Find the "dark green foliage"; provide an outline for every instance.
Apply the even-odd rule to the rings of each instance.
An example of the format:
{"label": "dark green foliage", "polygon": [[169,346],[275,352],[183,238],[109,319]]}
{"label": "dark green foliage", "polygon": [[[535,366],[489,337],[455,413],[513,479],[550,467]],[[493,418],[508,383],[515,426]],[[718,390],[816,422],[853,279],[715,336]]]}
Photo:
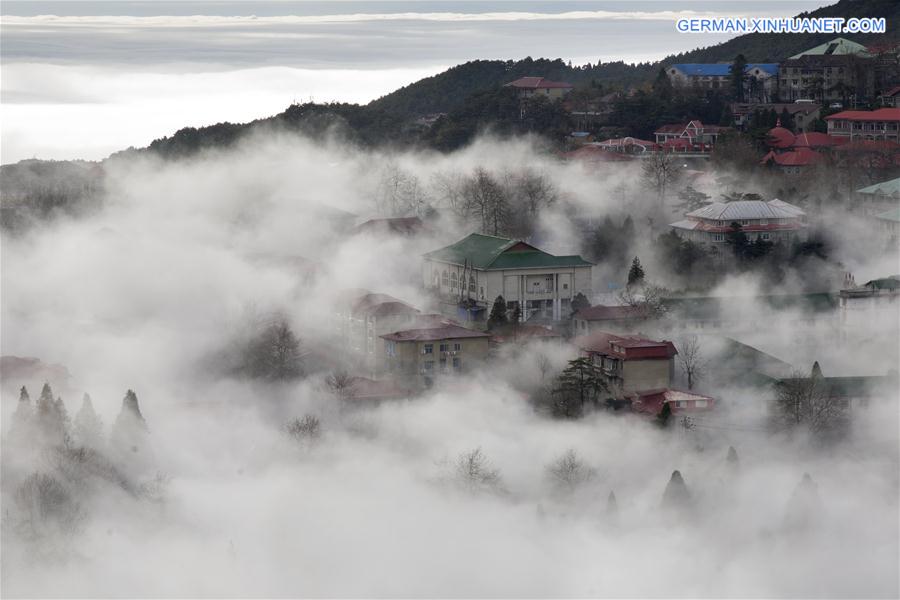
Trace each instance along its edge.
{"label": "dark green foliage", "polygon": [[645,273],[638,257],[634,257],[628,275],[627,283],[629,286],[642,284],[645,279]]}
{"label": "dark green foliage", "polygon": [[677,193],[680,202],[674,206],[679,212],[688,213],[703,207],[709,202],[710,196],[702,192],[695,190],[692,186],[688,185]]}
{"label": "dark green foliage", "polygon": [[558,377],[553,393],[552,412],[554,416],[568,418],[576,418],[582,416],[586,404],[594,405],[598,404],[602,393],[609,390],[600,368],[588,357],[580,357],[570,361],[567,366]]}
{"label": "dark green foliage", "polygon": [[656,423],[659,427],[664,428],[668,427],[671,421],[672,413],[670,405],[668,402],[664,402],[661,410],[656,416]]}
{"label": "dark green foliage", "polygon": [[738,54],[733,60],[729,69],[730,75],[730,82],[732,97],[739,102],[743,102],[745,94],[744,89],[746,78],[745,70],[748,62],[742,54]]}
{"label": "dark green foliage", "polygon": [[672,475],[663,495],[662,504],[664,509],[684,510],[690,508],[691,500],[691,495],[679,471],[675,470]]}
{"label": "dark green foliage", "polygon": [[507,324],[507,311],[506,302],[502,295],[499,295],[494,301],[492,305],[490,314],[487,323],[488,328],[491,329],[501,327]]}
{"label": "dark green foliage", "polygon": [[66,443],[68,434],[67,429],[67,416],[62,402],[54,399],[52,390],[49,384],[45,383],[38,400],[35,414],[37,429],[43,443],[50,445],[62,444]]}
{"label": "dark green foliage", "polygon": [[712,282],[716,275],[717,267],[715,259],[711,251],[704,245],[681,238],[674,230],[660,235],[656,242],[656,255],[666,270],[679,276],[688,287],[706,286]]}
{"label": "dark green foliage", "polygon": [[583,309],[590,307],[590,302],[584,294],[579,291],[572,300],[571,305],[571,309],[573,314]]}
{"label": "dark green foliage", "polygon": [[519,302],[515,302],[511,311],[509,315],[509,322],[514,325],[517,325],[521,320],[521,308]]}

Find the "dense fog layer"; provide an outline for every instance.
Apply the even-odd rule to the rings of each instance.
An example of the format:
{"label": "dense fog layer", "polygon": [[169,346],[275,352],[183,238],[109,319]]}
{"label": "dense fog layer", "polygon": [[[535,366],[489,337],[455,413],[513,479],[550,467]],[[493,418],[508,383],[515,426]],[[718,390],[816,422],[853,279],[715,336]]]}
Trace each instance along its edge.
{"label": "dense fog layer", "polygon": [[[560,162],[527,140],[499,142],[486,137],[456,155],[366,154],[344,146],[270,137],[249,142],[235,151],[167,164],[151,160],[107,163],[108,199],[92,217],[56,221],[3,240],[2,355],[39,358],[44,366],[3,379],[3,595],[45,597],[150,596],[636,596],[897,597],[898,591],[898,424],[896,389],[855,414],[851,437],[832,447],[768,432],[764,426],[765,399],[746,389],[720,390],[726,417],[705,427],[660,429],[650,419],[602,412],[563,422],[536,413],[526,397],[529,386],[541,385],[541,353],[557,369],[572,355],[566,347],[500,356],[486,368],[439,383],[422,397],[364,408],[344,407],[325,383],[328,372],[348,366],[332,319],[357,288],[389,293],[427,311],[433,309],[421,289],[420,255],[472,231],[443,205],[452,201],[452,181],[481,167],[501,179],[527,167],[553,184],[557,200],[543,209],[530,237],[549,252],[580,254],[579,221],[647,212],[644,191],[616,192],[640,178],[630,166],[598,171]],[[118,476],[97,457],[79,462],[9,432],[22,384],[36,400],[46,379],[74,417],[87,391],[109,434],[128,389],[136,393],[148,431],[129,457],[110,458]],[[854,347],[849,365],[840,342],[822,344],[830,330],[790,329],[803,321],[788,314],[759,344],[805,372],[813,359],[836,374],[882,374],[896,366],[896,331]],[[260,382],[234,375],[222,366],[249,326],[281,314],[300,339],[307,376],[290,382]],[[392,239],[350,234],[347,224],[403,208],[428,213],[426,204],[441,210],[428,236]],[[66,511],[39,510],[24,492],[33,473],[49,474],[69,485],[57,498]],[[640,224],[631,251],[646,256],[648,277],[666,280],[650,254],[650,231]],[[857,278],[881,276],[891,257],[868,261],[861,250],[852,259]],[[753,278],[734,277],[715,293],[747,297],[757,290]],[[311,414],[321,425],[307,436],[286,435],[285,424]],[[621,277],[602,263],[594,268],[595,290]],[[573,449],[565,476],[551,467]],[[677,469],[686,489],[669,481]]]}

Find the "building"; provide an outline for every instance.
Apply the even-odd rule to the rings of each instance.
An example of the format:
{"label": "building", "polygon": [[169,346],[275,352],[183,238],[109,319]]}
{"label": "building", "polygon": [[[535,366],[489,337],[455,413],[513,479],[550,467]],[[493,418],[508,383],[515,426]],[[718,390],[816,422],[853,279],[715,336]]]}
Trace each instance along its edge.
{"label": "building", "polygon": [[730,107],[735,126],[743,128],[749,125],[754,112],[773,112],[780,116],[786,111],[791,117],[794,123],[795,130],[799,132],[808,131],[821,114],[821,106],[815,103],[766,103],[762,104],[740,103],[732,103]]}
{"label": "building", "polygon": [[824,155],[808,147],[802,147],[778,153],[771,151],[764,156],[761,162],[762,164],[772,166],[776,168],[786,175],[801,175],[807,172],[810,168],[824,164],[828,161]]}
{"label": "building", "polygon": [[579,292],[591,298],[591,263],[576,255],[556,256],[543,251],[523,241],[481,234],[471,234],[456,243],[424,255],[423,273],[424,285],[438,296],[443,310],[467,320],[485,321],[495,299],[502,295],[509,311],[519,304],[522,321],[560,321],[569,317],[571,301]]}
{"label": "building", "polygon": [[844,111],[825,117],[828,129],[828,135],[851,140],[882,140],[900,142],[900,108],[883,108],[872,111]]}
{"label": "building", "polygon": [[671,341],[655,341],[637,336],[612,334],[608,332],[597,331],[577,338],[573,342],[583,356],[590,358],[601,370],[609,388],[617,399],[627,397],[629,393],[647,390],[656,390],[669,388],[674,374],[674,356],[678,353]]}
{"label": "building", "polygon": [[709,152],[716,142],[720,134],[727,132],[732,128],[712,125],[704,125],[700,120],[693,120],[685,124],[670,124],[662,126],[654,132],[657,144],[664,150]]}
{"label": "building", "polygon": [[737,223],[751,242],[757,239],[775,242],[781,240],[786,241],[805,237],[807,228],[805,211],[796,206],[777,199],[769,201],[753,200],[728,202],[714,202],[704,207],[686,214],[684,219],[669,226],[682,237],[695,242],[719,246],[725,243],[727,234],[732,230],[732,224]]}
{"label": "building", "polygon": [[[731,63],[691,63],[689,64],[675,64],[666,68],[666,72],[673,86],[686,87],[693,87],[703,89],[729,89],[731,82]],[[755,63],[746,65],[745,70],[745,97],[751,102],[770,102],[776,96],[779,67],[776,63]]]}
{"label": "building", "polygon": [[410,237],[414,237],[423,234],[431,233],[431,229],[418,217],[397,217],[393,218],[384,218],[370,219],[355,227],[353,231],[356,234],[362,234],[387,236]]}
{"label": "building", "polygon": [[579,335],[584,335],[598,331],[607,331],[615,333],[627,331],[634,331],[636,326],[646,320],[646,312],[640,307],[627,305],[623,306],[609,306],[598,305],[579,310],[573,316],[574,334]]}
{"label": "building", "polygon": [[865,99],[874,97],[875,79],[875,63],[864,46],[843,38],[837,38],[800,53],[782,62],[780,66],[778,86],[778,95],[781,101],[794,101],[800,99],[817,100],[823,102],[839,102],[845,107],[850,101],[859,102]]}
{"label": "building", "polygon": [[628,396],[633,411],[651,415],[658,415],[667,404],[674,415],[700,413],[712,410],[715,405],[715,400],[711,397],[681,390],[667,389],[645,390],[633,393]]}
{"label": "building", "polygon": [[900,85],[896,85],[885,91],[879,96],[880,103],[883,107],[900,108]]}
{"label": "building", "polygon": [[846,330],[859,330],[866,331],[875,322],[882,331],[893,332],[900,330],[900,275],[867,281],[864,285],[856,286],[851,276],[847,288],[840,290],[839,296],[840,319],[842,327]]}
{"label": "building", "polygon": [[551,81],[542,77],[529,76],[518,79],[505,85],[505,87],[513,87],[521,98],[528,98],[536,96],[543,96],[552,99],[561,99],[575,87],[571,83]]}
{"label": "building", "polygon": [[864,215],[875,216],[900,207],[900,178],[896,178],[891,180],[881,182],[856,190],[855,197],[857,206],[855,208]]}
{"label": "building", "polygon": [[490,334],[469,329],[453,324],[445,324],[431,327],[399,330],[388,334],[381,335],[385,351],[386,373],[402,384],[423,387],[429,387],[436,377],[442,374],[456,374],[483,362],[488,358]]}
{"label": "building", "polygon": [[505,346],[522,346],[537,343],[551,343],[557,345],[561,344],[562,339],[562,335],[548,327],[537,325],[520,324],[515,326],[508,326],[502,329],[498,332],[492,331],[491,343],[492,347],[497,348]]}
{"label": "building", "polygon": [[896,251],[900,246],[900,208],[894,208],[874,216],[877,223],[879,234],[883,240],[885,248]]}

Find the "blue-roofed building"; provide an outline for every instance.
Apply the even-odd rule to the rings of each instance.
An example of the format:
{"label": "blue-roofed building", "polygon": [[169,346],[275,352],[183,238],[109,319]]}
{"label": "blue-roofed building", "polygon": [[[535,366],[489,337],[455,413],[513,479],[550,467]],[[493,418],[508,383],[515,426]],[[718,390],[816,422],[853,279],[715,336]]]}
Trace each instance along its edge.
{"label": "blue-roofed building", "polygon": [[[730,85],[730,63],[685,63],[671,65],[665,69],[674,86],[695,87],[703,89],[728,89]],[[753,63],[746,66],[745,98],[750,102],[770,102],[775,97],[779,70],[779,65],[774,63]]]}

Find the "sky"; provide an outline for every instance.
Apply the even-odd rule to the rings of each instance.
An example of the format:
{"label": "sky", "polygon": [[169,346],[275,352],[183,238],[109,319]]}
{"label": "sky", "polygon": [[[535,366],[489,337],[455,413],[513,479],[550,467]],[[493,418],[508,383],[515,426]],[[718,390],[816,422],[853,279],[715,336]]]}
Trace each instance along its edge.
{"label": "sky", "polygon": [[297,100],[367,102],[402,86],[472,59],[562,58],[577,63],[620,60],[634,62],[658,60],[669,54],[725,41],[730,36],[677,34],[673,23],[678,14],[788,16],[826,4],[820,0],[752,3],[723,1],[577,2],[396,2],[310,2],[34,1],[8,0],[0,7],[0,102],[3,108],[0,161],[5,164],[28,158],[97,160],[128,146],[141,147],[184,126],[201,126],[223,121],[242,122],[275,114]]}

